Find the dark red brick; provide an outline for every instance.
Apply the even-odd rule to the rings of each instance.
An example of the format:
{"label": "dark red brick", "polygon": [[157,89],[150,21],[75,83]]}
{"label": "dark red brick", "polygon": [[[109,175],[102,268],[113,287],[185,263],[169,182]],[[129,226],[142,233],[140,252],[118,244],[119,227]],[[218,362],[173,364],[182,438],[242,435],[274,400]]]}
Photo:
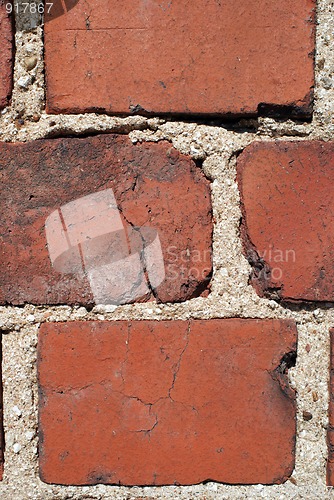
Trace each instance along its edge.
{"label": "dark red brick", "polygon": [[12,88],[13,55],[13,41],[12,18],[7,13],[6,8],[6,4],[10,4],[12,2],[0,2],[0,52],[1,56],[0,75],[0,109],[1,109],[8,105],[11,94]]}
{"label": "dark red brick", "polygon": [[[1,217],[3,228],[0,238],[2,264],[0,290],[0,303],[66,304],[123,303],[139,300],[149,300],[154,295],[158,301],[182,301],[201,294],[206,294],[212,268],[211,250],[212,228],[210,185],[202,172],[189,157],[179,154],[168,142],[132,144],[126,136],[104,135],[90,138],[74,138],[42,140],[24,144],[0,144],[0,175],[2,190]],[[117,208],[107,213],[105,194],[114,192]],[[145,262],[141,249],[145,238],[152,255],[145,254]],[[140,267],[128,258],[129,254],[140,262]],[[112,261],[112,270],[103,268]]]}
{"label": "dark red brick", "polygon": [[278,141],[276,142],[257,142],[246,148],[238,159],[238,176],[242,202],[243,219],[241,231],[245,253],[253,268],[251,278],[253,284],[260,295],[287,301],[334,301],[334,228],[333,223],[334,203],[333,195],[334,171],[334,142],[307,141],[289,142]]}
{"label": "dark red brick", "polygon": [[205,321],[143,321],[47,323],[40,327],[38,350],[40,461],[40,474],[43,481],[50,483],[82,485],[100,483],[135,485],[192,484],[209,479],[229,483],[280,483],[286,480],[294,469],[295,435],[295,392],[288,386],[287,372],[295,355],[297,333],[294,322],[273,320],[218,319]]}
{"label": "dark red brick", "polygon": [[314,82],[314,32],[315,0],[281,0],[274,2],[270,0],[239,0],[232,2],[210,1],[146,2],[90,1],[79,3],[66,14],[54,20],[46,17],[45,36],[45,47],[47,90],[47,109],[49,113],[94,111],[115,114],[147,113],[152,114],[173,114],[254,115],[260,110],[286,108],[292,113],[306,115],[311,113],[312,93]]}
{"label": "dark red brick", "polygon": [[327,486],[334,486],[334,329],[330,329],[330,369],[329,392],[329,408],[328,413],[329,423],[327,429],[328,460],[327,461]]}

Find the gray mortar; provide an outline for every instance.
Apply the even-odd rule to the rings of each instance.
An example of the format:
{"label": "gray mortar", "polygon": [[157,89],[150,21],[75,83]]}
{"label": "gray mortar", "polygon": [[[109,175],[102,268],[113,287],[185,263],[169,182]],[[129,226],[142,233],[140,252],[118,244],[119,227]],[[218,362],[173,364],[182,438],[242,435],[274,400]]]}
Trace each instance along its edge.
{"label": "gray mortar", "polygon": [[[181,304],[158,305],[154,303],[127,305],[117,307],[97,306],[89,313],[84,307],[0,307],[0,328],[3,332],[3,390],[5,438],[6,442],[4,479],[0,485],[0,498],[6,500],[19,499],[125,499],[141,497],[171,499],[241,499],[245,498],[302,499],[334,498],[333,490],[326,488],[325,482],[329,360],[329,328],[334,326],[334,308],[325,304],[303,307],[285,308],[270,300],[259,298],[248,283],[250,266],[242,255],[239,228],[240,211],[235,166],[235,153],[254,140],[304,140],[313,139],[332,140],[334,133],[334,49],[334,4],[329,0],[319,0],[316,61],[315,109],[312,124],[265,118],[254,120],[242,120],[239,125],[256,127],[254,132],[231,131],[223,127],[168,121],[158,118],[149,119],[138,116],[120,118],[94,114],[78,115],[46,115],[44,89],[42,27],[34,28],[39,22],[23,16],[17,19],[15,78],[12,104],[0,115],[0,141],[23,141],[64,135],[103,132],[129,133],[132,142],[168,140],[180,151],[203,161],[203,170],[212,181],[212,198],[215,221],[214,234],[214,270],[211,293],[208,298],[196,298]],[[187,487],[164,487],[130,488],[109,486],[69,487],[46,485],[38,478],[36,351],[38,326],[45,321],[65,321],[95,319],[174,319],[230,317],[235,316],[257,318],[291,318],[296,321],[299,335],[297,366],[289,370],[290,384],[297,390],[298,420],[296,466],[291,480],[279,486],[231,486],[212,483]],[[37,65],[29,71],[25,66],[26,57],[37,56]],[[302,415],[303,410],[311,411],[313,419],[305,423]],[[317,392],[319,399],[313,402],[312,392]]]}

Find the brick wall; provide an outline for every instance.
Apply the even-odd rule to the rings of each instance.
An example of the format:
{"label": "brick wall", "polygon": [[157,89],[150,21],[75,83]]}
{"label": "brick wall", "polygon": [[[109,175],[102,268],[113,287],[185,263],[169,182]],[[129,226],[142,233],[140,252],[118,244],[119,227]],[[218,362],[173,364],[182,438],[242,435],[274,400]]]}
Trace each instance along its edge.
{"label": "brick wall", "polygon": [[330,498],[333,481],[333,333],[334,325],[333,220],[334,104],[333,7],[330,0],[262,1],[163,1],[139,2],[65,1],[41,4],[18,1],[0,3],[0,109],[1,234],[0,325],[2,333],[2,381],[3,421],[0,494],[3,499],[130,498]]}

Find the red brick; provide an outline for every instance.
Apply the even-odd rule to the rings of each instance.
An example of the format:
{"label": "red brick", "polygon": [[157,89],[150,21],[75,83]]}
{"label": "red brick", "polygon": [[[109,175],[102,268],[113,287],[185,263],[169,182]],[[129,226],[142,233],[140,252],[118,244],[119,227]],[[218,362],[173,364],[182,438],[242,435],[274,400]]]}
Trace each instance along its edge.
{"label": "red brick", "polygon": [[[0,159],[2,192],[1,215],[4,229],[0,237],[2,269],[0,296],[0,303],[68,304],[123,303],[152,298],[152,290],[158,301],[182,301],[201,294],[206,294],[212,268],[211,250],[212,228],[210,184],[202,172],[189,157],[179,154],[168,142],[132,144],[126,136],[102,135],[89,138],[74,138],[42,140],[24,144],[0,144]],[[141,250],[142,238],[161,243],[163,262],[146,255],[145,270]],[[105,219],[106,201],[100,197],[109,192],[114,194],[118,208],[110,212],[110,221]],[[140,262],[138,270],[130,259],[125,259],[130,254]],[[112,283],[113,294],[99,289]],[[122,286],[129,283],[129,291],[115,289],[118,285]],[[111,263],[114,267],[106,272],[102,266]],[[154,278],[163,270],[162,283]],[[140,292],[133,297],[130,293],[130,289]],[[159,250],[152,244],[148,249]],[[67,204],[76,200],[80,202]]]}
{"label": "red brick", "polygon": [[1,109],[8,105],[12,89],[13,53],[13,41],[12,20],[6,11],[6,2],[0,2],[0,52],[1,56],[0,75],[0,109]]}
{"label": "red brick", "polygon": [[314,76],[314,24],[315,0],[256,0],[225,2],[211,0],[204,2],[187,0],[154,2],[121,2],[114,0],[108,1],[81,1],[65,15],[45,23],[45,47],[47,90],[47,109],[49,113],[94,111],[115,114],[143,113],[156,114],[172,114],[255,115],[259,109],[287,107],[291,113],[309,115],[311,111]]}
{"label": "red brick", "polygon": [[287,371],[295,355],[297,333],[294,321],[218,319],[205,321],[143,321],[48,323],[40,327],[38,349],[40,461],[40,475],[44,482],[77,485],[101,483],[132,485],[193,484],[209,479],[229,483],[282,483],[291,474],[294,466],[295,438],[295,392],[288,386]]}
{"label": "red brick", "polygon": [[334,301],[334,229],[332,215],[334,211],[333,187],[334,179],[334,143],[311,141],[279,142],[252,143],[238,158],[238,176],[241,193],[243,217],[241,231],[245,253],[253,267],[251,281],[260,295],[287,301]]}
{"label": "red brick", "polygon": [[327,429],[328,460],[327,461],[327,486],[334,486],[334,329],[330,329],[330,370],[329,393],[329,408],[328,412],[329,422]]}

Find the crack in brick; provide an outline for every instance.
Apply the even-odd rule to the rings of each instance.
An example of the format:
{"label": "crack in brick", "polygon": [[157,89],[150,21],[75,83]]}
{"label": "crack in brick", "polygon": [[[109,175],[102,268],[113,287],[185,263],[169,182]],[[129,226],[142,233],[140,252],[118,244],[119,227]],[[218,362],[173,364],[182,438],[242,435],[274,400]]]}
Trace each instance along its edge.
{"label": "crack in brick", "polygon": [[123,374],[123,369],[125,364],[127,363],[130,351],[129,342],[130,344],[131,332],[131,323],[128,323],[127,326],[127,338],[125,342],[126,344],[126,355],[124,360],[121,364],[120,371],[119,371],[122,381],[124,387],[125,382]]}
{"label": "crack in brick", "polygon": [[[155,413],[154,412],[155,421],[151,428],[149,429],[142,429],[134,431],[130,431],[128,432],[139,433],[143,433],[149,437],[150,440],[151,434],[153,431],[157,426],[159,422],[158,421],[158,415]],[[150,405],[149,411],[149,415],[151,415],[152,409],[152,405]]]}
{"label": "crack in brick", "polygon": [[180,355],[178,362],[177,362],[175,371],[174,371],[172,384],[168,392],[168,397],[173,400],[171,396],[171,392],[174,388],[177,376],[179,372],[181,364],[182,359],[188,347],[190,339],[190,331],[191,329],[190,322],[188,322],[187,333],[186,339],[186,343]]}
{"label": "crack in brick", "polygon": [[[146,241],[144,237],[141,232],[142,226],[135,226],[132,222],[128,220],[123,211],[121,206],[118,205],[118,209],[121,214],[124,218],[127,223],[132,227],[132,229],[138,233],[141,239],[142,243],[142,247],[139,256],[142,267],[144,274],[147,286],[150,292],[157,301],[160,302],[159,297],[157,293],[152,285],[150,281],[149,274],[147,270],[147,265],[145,253]],[[137,182],[139,176],[137,174],[133,185],[130,189],[134,190],[136,186]],[[136,282],[136,286],[140,286],[139,285],[141,281],[141,276],[139,273],[138,280],[138,285]]]}
{"label": "crack in brick", "polygon": [[[152,407],[161,401],[169,399],[175,403],[181,404],[186,407],[190,407],[194,411],[199,412],[194,406],[185,404],[181,401],[174,400],[171,395],[171,392],[174,388],[176,381],[176,379],[180,369],[182,359],[188,347],[190,340],[191,327],[191,323],[189,321],[188,324],[185,345],[181,352],[178,360],[174,366],[175,366],[173,373],[172,383],[168,390],[168,395],[160,397],[154,401],[145,401],[135,395],[124,394],[124,392],[116,391],[114,392],[120,392],[124,397],[138,400],[140,402],[144,405]],[[131,324],[128,327],[128,338],[126,342],[127,344],[127,354],[125,359],[122,363],[120,373],[124,386],[125,380],[123,374],[123,368],[127,361],[130,350],[129,344],[130,338],[130,332]],[[160,347],[160,351],[161,349],[164,347]]]}
{"label": "crack in brick", "polygon": [[[296,402],[294,391],[286,387],[288,371],[295,361],[297,331],[294,321],[229,319],[204,321],[187,319],[176,323],[140,321],[89,323],[42,325],[39,347],[39,378],[40,452],[42,477],[48,481],[73,481],[83,484],[94,480],[109,483],[153,484],[151,478],[158,484],[189,481],[178,476],[180,467],[189,467],[190,479],[193,483],[210,479],[232,483],[248,481],[250,474],[257,474],[256,481],[263,484],[280,483],[292,473],[294,467]],[[81,391],[70,389],[65,397],[55,395],[50,385],[58,389],[72,381],[74,385],[82,384],[86,390]],[[75,468],[63,479],[67,451],[76,459]],[[235,445],[240,452],[249,452],[253,462],[235,459]],[[93,460],[86,462],[81,461],[87,447],[92,453]],[[257,459],[265,451],[266,462],[259,471]],[[237,440],[239,429],[246,430],[246,439]],[[78,350],[69,349],[74,338]],[[210,457],[210,471],[206,466],[209,451]],[[193,461],[194,448],[199,460]],[[101,357],[111,360],[101,364]],[[222,463],[230,469],[222,469]],[[170,359],[165,362],[165,353]]]}

